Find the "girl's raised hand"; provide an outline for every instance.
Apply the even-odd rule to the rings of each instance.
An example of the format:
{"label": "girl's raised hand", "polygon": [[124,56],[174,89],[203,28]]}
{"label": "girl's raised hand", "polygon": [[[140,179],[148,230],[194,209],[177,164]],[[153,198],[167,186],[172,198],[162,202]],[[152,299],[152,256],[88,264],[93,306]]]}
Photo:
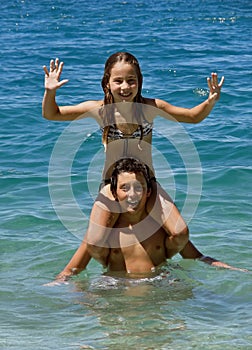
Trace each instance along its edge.
{"label": "girl's raised hand", "polygon": [[224,81],[224,77],[223,75],[221,79],[219,84],[218,81],[218,77],[217,73],[212,73],[211,76],[211,78],[207,78],[208,86],[210,91],[209,94],[209,100],[215,100],[217,101],[220,97],[221,88],[222,88]]}
{"label": "girl's raised hand", "polygon": [[50,90],[55,90],[59,88],[63,85],[67,83],[68,81],[67,79],[60,81],[60,77],[63,69],[63,62],[60,62],[58,58],[56,58],[55,61],[53,60],[50,61],[50,68],[49,72],[46,66],[43,66],[43,69],[45,73],[45,89]]}

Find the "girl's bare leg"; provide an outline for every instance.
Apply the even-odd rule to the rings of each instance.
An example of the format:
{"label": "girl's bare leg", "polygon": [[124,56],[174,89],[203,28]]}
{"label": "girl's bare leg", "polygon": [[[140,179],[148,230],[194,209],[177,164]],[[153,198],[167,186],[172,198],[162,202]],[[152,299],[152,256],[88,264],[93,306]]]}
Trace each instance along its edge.
{"label": "girl's bare leg", "polygon": [[[106,192],[102,190],[97,199],[92,209],[88,230],[84,238],[79,247],[69,262],[62,271],[56,278],[57,281],[62,281],[66,280],[70,277],[79,273],[84,270],[92,257],[96,259],[104,266],[106,267],[108,255],[110,251],[107,244],[107,238],[119,215],[118,210],[118,203],[113,200],[113,198],[107,198]],[[108,210],[109,207],[117,211],[115,214]]]}
{"label": "girl's bare leg", "polygon": [[91,212],[89,226],[86,235],[85,239],[87,243],[87,247],[89,252],[91,256],[100,262],[103,266],[107,266],[107,262],[109,253],[108,237],[118,218],[120,214],[120,209],[118,204],[110,192],[110,186],[106,185],[100,192],[95,202]]}
{"label": "girl's bare leg", "polygon": [[170,258],[179,252],[184,248],[188,241],[189,237],[189,232],[188,227],[182,217],[180,213],[170,197],[161,187],[158,183],[153,181],[152,184],[152,191],[147,203],[147,211],[153,218],[157,222],[164,228],[168,235],[167,242],[167,257]]}

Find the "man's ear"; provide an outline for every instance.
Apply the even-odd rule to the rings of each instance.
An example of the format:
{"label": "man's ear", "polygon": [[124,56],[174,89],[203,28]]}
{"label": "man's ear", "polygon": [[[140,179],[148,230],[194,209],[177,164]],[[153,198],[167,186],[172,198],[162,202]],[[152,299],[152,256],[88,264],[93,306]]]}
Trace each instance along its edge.
{"label": "man's ear", "polygon": [[150,187],[147,191],[147,197],[150,197],[151,193],[151,189]]}
{"label": "man's ear", "polygon": [[118,202],[118,198],[117,193],[116,191],[111,190],[111,192],[113,196],[113,198],[116,199],[114,200]]}

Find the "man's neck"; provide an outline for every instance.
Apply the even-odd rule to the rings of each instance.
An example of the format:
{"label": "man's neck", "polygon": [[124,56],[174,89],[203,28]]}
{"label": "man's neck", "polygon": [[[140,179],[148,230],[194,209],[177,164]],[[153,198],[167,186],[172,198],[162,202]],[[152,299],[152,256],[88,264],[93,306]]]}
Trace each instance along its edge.
{"label": "man's neck", "polygon": [[118,220],[118,226],[121,227],[128,227],[137,224],[145,218],[148,214],[145,209],[140,213],[132,213],[126,212],[121,214]]}

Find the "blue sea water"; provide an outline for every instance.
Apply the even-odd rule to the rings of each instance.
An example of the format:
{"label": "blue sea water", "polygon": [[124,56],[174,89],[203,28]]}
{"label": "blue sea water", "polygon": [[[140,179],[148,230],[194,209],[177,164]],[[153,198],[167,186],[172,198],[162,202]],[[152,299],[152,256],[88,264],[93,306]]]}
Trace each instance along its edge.
{"label": "blue sea water", "polygon": [[[144,77],[143,96],[161,98],[179,106],[192,107],[207,98],[207,77],[213,70],[226,77],[221,98],[208,118],[199,124],[178,126],[173,123],[160,119],[155,123],[154,143],[154,158],[158,179],[173,196],[189,223],[191,239],[203,253],[220,259],[232,265],[252,270],[251,261],[252,230],[251,226],[252,122],[251,115],[252,41],[252,3],[245,0],[198,0],[186,1],[120,0],[53,1],[12,0],[1,3],[1,25],[0,32],[1,70],[0,101],[1,105],[0,226],[1,251],[0,348],[21,350],[38,349],[221,349],[252,349],[252,322],[251,273],[217,269],[196,261],[183,260],[178,256],[168,263],[163,275],[152,279],[127,281],[104,276],[98,263],[92,260],[86,271],[63,286],[44,287],[66,264],[80,243],[80,234],[85,232],[88,217],[102,169],[102,146],[97,126],[89,120],[75,124],[46,121],[41,115],[44,76],[42,68],[51,58],[60,57],[65,63],[63,77],[70,81],[59,90],[57,100],[59,104],[73,104],[88,99],[99,99],[103,96],[100,84],[105,60],[112,53],[121,50],[131,51],[139,60]],[[55,192],[65,193],[64,181],[54,184],[54,166],[64,169],[71,181],[71,196],[80,211],[76,214],[67,198],[62,205],[70,215],[63,220],[54,201]],[[67,151],[58,159],[54,152],[62,134],[69,141]]]}

